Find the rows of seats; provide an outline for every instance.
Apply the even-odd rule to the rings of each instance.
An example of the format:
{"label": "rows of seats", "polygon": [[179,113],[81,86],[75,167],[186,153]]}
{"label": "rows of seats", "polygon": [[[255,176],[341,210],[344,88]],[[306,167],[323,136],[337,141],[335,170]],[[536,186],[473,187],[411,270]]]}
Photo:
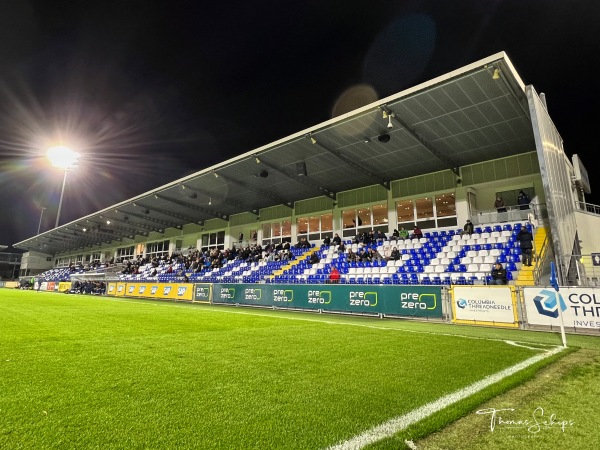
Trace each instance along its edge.
{"label": "rows of seats", "polygon": [[69,281],[71,274],[81,274],[86,272],[83,268],[70,268],[66,267],[64,268],[56,268],[48,270],[36,276],[44,281],[49,282],[54,282]]}
{"label": "rows of seats", "polygon": [[[329,273],[332,267],[336,267],[341,275],[340,283],[353,284],[434,284],[440,285],[461,284],[487,284],[490,280],[490,273],[495,262],[501,262],[507,270],[507,278],[509,282],[516,278],[516,273],[520,267],[520,257],[521,251],[517,237],[522,225],[506,223],[476,228],[472,235],[461,235],[459,229],[426,232],[421,239],[399,240],[392,239],[373,245],[381,255],[388,256],[395,246],[400,252],[402,258],[395,260],[347,263],[347,251],[339,255],[334,247],[323,247],[319,252],[321,262],[300,272],[296,269],[288,271],[264,281],[278,283],[327,283]],[[347,246],[355,252],[359,250],[359,245],[346,242]]]}
{"label": "rows of seats", "polygon": [[[341,274],[340,283],[347,284],[422,284],[426,285],[479,284],[488,284],[493,264],[497,261],[502,263],[507,270],[507,280],[514,280],[521,265],[520,260],[521,251],[517,237],[522,223],[504,223],[475,228],[474,234],[461,236],[460,229],[437,230],[425,232],[422,238],[402,240],[393,238],[370,245],[386,259],[369,262],[347,262],[348,250],[357,252],[362,245],[346,241],[346,251],[339,253],[335,246],[324,246],[320,248],[300,249],[292,248],[293,260],[275,261],[263,260],[255,262],[244,261],[237,259],[228,261],[221,267],[194,273],[188,271],[183,278],[184,264],[172,264],[172,271],[168,274],[168,265],[161,261],[156,275],[152,275],[154,267],[150,262],[139,269],[139,273],[118,275],[121,281],[156,281],[161,282],[184,281],[207,283],[304,283],[313,284],[328,283],[330,270],[335,266]],[[70,269],[54,269],[45,275],[46,281],[58,281],[68,279]],[[316,251],[321,262],[312,265],[308,263],[310,254]],[[388,259],[394,246],[401,254],[397,261]]]}

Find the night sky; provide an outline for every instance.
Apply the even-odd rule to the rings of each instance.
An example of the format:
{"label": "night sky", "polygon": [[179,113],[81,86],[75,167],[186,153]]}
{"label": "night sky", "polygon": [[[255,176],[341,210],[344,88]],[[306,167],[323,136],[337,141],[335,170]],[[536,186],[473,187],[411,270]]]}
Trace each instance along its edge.
{"label": "night sky", "polygon": [[549,112],[563,139],[567,155],[578,154],[590,173],[593,192],[586,201],[600,204],[600,184],[596,185],[593,168],[597,139],[599,90],[594,61],[600,56],[600,1],[594,0],[348,1],[239,1],[217,2],[183,1],[0,1],[0,244],[9,245],[36,235],[41,220],[41,232],[54,227],[63,173],[49,165],[44,155],[49,146],[60,142],[83,154],[79,168],[69,173],[59,223],[63,224],[327,120],[500,51],[506,51],[523,81],[546,95]]}

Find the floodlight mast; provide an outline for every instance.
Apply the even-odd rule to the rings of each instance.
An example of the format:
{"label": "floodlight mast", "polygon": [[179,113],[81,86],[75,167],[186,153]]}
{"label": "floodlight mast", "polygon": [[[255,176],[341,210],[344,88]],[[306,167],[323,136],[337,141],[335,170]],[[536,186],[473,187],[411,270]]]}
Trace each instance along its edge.
{"label": "floodlight mast", "polygon": [[60,197],[59,200],[57,215],[55,224],[55,228],[58,227],[67,177],[68,171],[76,167],[77,161],[80,155],[67,147],[63,146],[56,146],[58,147],[53,147],[48,150],[48,158],[52,164],[54,166],[64,170],[64,174]]}
{"label": "floodlight mast", "polygon": [[66,182],[67,177],[68,169],[64,169],[64,174],[62,186],[59,201],[57,215],[55,224],[55,228],[57,228],[59,224],[59,221],[61,210],[63,198]]}
{"label": "floodlight mast", "polygon": [[41,226],[43,214],[46,208],[47,207],[41,207],[41,211],[40,218],[38,226],[37,235],[39,235],[41,230]]}

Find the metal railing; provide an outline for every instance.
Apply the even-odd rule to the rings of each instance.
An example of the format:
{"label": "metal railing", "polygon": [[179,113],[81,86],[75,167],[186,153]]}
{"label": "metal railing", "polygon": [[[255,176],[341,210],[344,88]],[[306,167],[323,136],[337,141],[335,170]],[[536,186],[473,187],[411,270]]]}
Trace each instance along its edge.
{"label": "metal railing", "polygon": [[474,225],[483,225],[492,223],[513,222],[529,222],[536,226],[544,220],[547,219],[547,209],[545,203],[537,204],[531,203],[526,210],[517,205],[504,207],[506,211],[499,212],[497,209],[477,210],[473,210],[471,216],[471,220]]}

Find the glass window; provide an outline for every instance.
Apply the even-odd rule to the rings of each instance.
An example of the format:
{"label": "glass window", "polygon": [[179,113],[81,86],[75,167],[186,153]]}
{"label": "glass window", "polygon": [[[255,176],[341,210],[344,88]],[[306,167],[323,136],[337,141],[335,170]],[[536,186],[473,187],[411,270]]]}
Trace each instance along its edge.
{"label": "glass window", "polygon": [[[291,220],[287,219],[281,221],[263,224],[262,245],[267,245],[271,243],[276,244],[282,242],[291,242]],[[302,220],[302,227],[308,226]]]}
{"label": "glass window", "polygon": [[363,227],[367,227],[371,225],[372,223],[372,214],[370,208],[360,208],[362,209],[358,209],[356,222],[358,228]]}
{"label": "glass window", "polygon": [[284,238],[286,237],[291,239],[291,220],[283,220],[282,223],[281,230],[282,228],[282,238]]}
{"label": "glass window", "polygon": [[146,244],[146,256],[153,257],[157,257],[168,256],[169,250],[169,240],[165,240],[163,241],[154,242]]}
{"label": "glass window", "polygon": [[356,214],[356,210],[354,209],[349,209],[351,210],[346,210],[342,212],[342,221],[343,227],[344,229],[351,228],[355,228]]}
{"label": "glass window", "polygon": [[373,225],[376,226],[383,225],[388,226],[388,218],[387,207],[384,203],[380,205],[375,205],[372,207],[373,215]]}
{"label": "glass window", "polygon": [[457,225],[455,203],[455,197],[453,193],[442,193],[434,196],[400,201],[396,202],[397,220],[397,228],[403,227],[407,229],[411,229],[417,221],[420,228],[425,229],[454,226]]}
{"label": "glass window", "polygon": [[269,239],[271,236],[271,224],[267,223],[266,223],[262,225],[262,233],[263,239]]}
{"label": "glass window", "polygon": [[412,200],[405,200],[396,202],[396,208],[398,221],[399,225],[401,223],[414,222],[414,209],[413,205]]}
{"label": "glass window", "polygon": [[300,235],[304,235],[308,233],[309,225],[309,219],[306,217],[302,217],[297,219],[297,234]]}
{"label": "glass window", "polygon": [[214,248],[218,248],[222,250],[224,249],[225,231],[213,232],[201,235],[201,239],[202,243],[201,250],[203,251]]}
{"label": "glass window", "polygon": [[314,216],[299,218],[297,220],[297,236],[307,236],[308,240],[314,242],[322,239],[326,236],[333,236],[333,217],[332,213],[325,213],[325,214]]}
{"label": "glass window", "polygon": [[361,232],[373,229],[374,230],[380,230],[387,234],[388,230],[388,221],[387,204],[381,204],[357,209],[351,209],[342,211],[342,220],[343,228],[342,233],[343,237],[351,237],[356,235]]}
{"label": "glass window", "polygon": [[434,218],[433,209],[433,197],[426,197],[424,198],[420,198],[415,200],[416,212],[417,221],[422,220],[426,220]]}
{"label": "glass window", "polygon": [[272,225],[272,236],[275,237],[280,237],[281,235],[281,224],[278,222],[274,222]]}
{"label": "glass window", "polygon": [[120,262],[130,259],[134,257],[134,246],[129,246],[131,247],[126,247],[118,248],[117,251],[117,261]]}
{"label": "glass window", "polygon": [[435,195],[436,215],[438,217],[456,216],[455,199],[454,194],[441,194],[441,195]]}
{"label": "glass window", "polygon": [[321,231],[332,231],[333,229],[333,214],[331,213],[327,213],[322,215],[321,216]]}

